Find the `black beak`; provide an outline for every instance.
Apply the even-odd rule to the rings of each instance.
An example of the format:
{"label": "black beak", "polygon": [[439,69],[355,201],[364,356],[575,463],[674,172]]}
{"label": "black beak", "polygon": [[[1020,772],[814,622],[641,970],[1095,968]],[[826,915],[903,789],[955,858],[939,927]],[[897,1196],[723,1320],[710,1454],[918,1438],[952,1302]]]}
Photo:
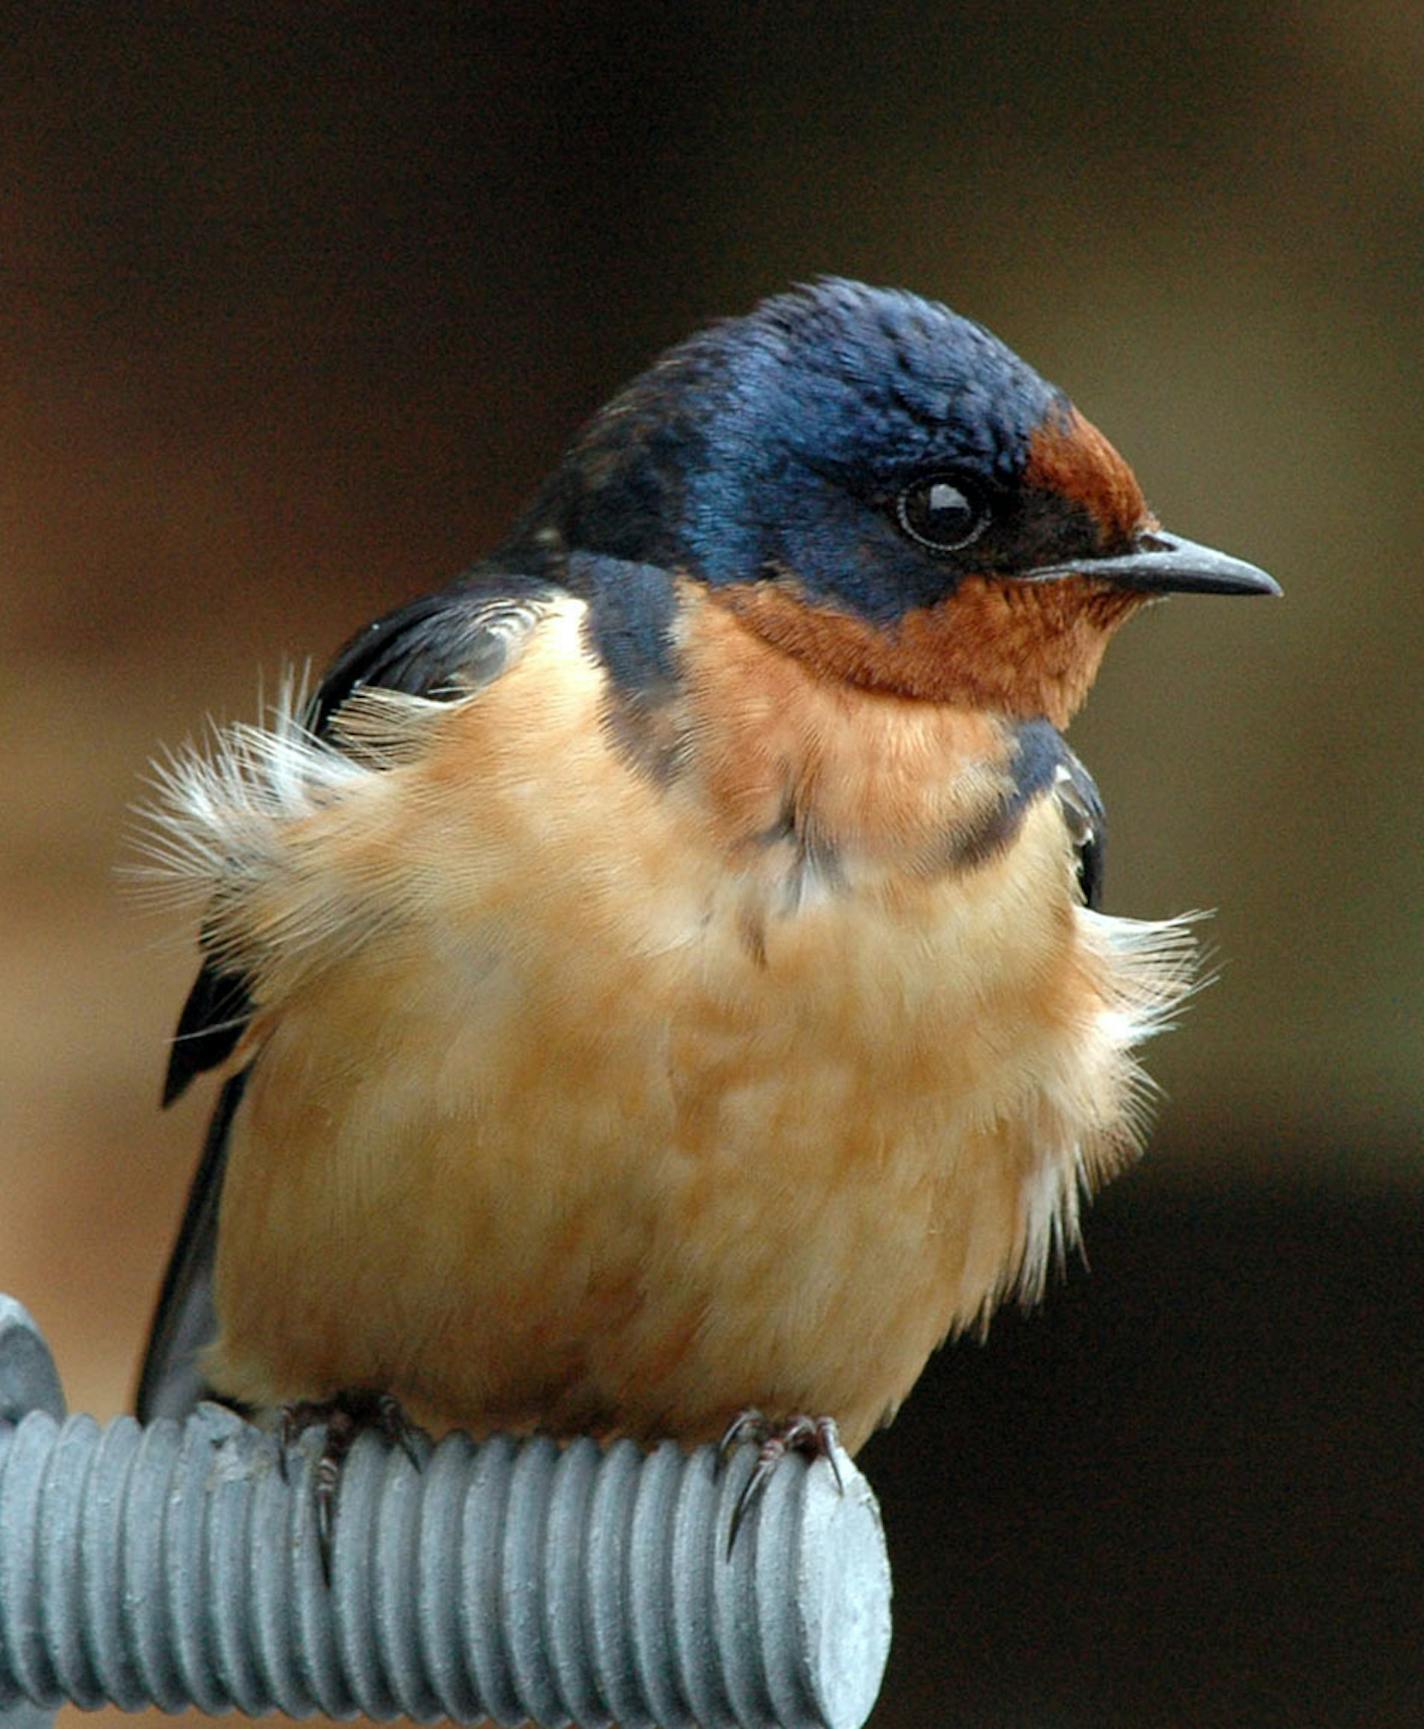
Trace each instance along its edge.
{"label": "black beak", "polygon": [[1037,568],[1026,572],[1020,580],[1032,581],[1049,580],[1074,574],[1097,578],[1121,587],[1148,593],[1195,592],[1235,595],[1264,594],[1279,595],[1283,592],[1274,579],[1256,566],[1162,530],[1150,530],[1140,535],[1133,551],[1123,555],[1097,558],[1089,557],[1068,563]]}

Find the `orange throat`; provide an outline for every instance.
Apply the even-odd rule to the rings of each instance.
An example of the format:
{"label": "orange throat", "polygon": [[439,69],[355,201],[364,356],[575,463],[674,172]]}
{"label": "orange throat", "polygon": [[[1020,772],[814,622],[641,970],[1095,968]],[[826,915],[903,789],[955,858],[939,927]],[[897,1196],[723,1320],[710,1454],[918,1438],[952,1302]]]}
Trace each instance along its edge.
{"label": "orange throat", "polygon": [[912,610],[894,625],[881,628],[834,608],[810,604],[792,588],[778,583],[748,584],[712,591],[712,598],[731,609],[756,634],[824,676],[856,686],[1019,718],[1044,717],[1063,728],[1087,696],[1111,636],[1144,602],[1145,596],[1076,575],[1040,584],[974,576],[963,581],[951,596],[934,606]]}

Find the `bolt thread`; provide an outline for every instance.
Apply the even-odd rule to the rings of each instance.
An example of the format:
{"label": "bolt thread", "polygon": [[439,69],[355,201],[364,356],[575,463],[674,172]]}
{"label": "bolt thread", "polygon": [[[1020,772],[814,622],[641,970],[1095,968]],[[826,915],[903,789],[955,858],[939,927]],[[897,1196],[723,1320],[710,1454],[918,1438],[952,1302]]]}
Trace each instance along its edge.
{"label": "bolt thread", "polygon": [[828,1465],[788,1457],[772,1475],[727,1557],[730,1516],[754,1463],[747,1448],[722,1465],[711,1447],[689,1455],[669,1443],[646,1455],[633,1445],[446,1436],[419,1467],[374,1433],[361,1436],[342,1468],[328,1587],[320,1562],[312,1478],[322,1433],[313,1429],[290,1449],[221,1408],[205,1404],[183,1423],[57,1419],[42,1410],[0,1427],[0,1710],[17,1702],[266,1713],[390,1716],[546,1724],[856,1729],[871,1711],[889,1644],[889,1581],[878,1511],[866,1483],[842,1454],[843,1495]]}

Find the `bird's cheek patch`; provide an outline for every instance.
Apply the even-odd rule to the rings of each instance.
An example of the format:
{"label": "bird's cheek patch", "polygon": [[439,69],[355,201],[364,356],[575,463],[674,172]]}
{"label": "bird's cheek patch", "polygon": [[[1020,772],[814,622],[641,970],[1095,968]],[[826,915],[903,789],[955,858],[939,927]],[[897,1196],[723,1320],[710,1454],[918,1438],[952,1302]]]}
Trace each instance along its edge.
{"label": "bird's cheek patch", "polygon": [[1073,407],[1063,415],[1046,418],[1033,433],[1024,477],[1027,484],[1059,496],[1085,510],[1098,526],[1103,546],[1122,545],[1152,522],[1151,514],[1131,468],[1099,430]]}

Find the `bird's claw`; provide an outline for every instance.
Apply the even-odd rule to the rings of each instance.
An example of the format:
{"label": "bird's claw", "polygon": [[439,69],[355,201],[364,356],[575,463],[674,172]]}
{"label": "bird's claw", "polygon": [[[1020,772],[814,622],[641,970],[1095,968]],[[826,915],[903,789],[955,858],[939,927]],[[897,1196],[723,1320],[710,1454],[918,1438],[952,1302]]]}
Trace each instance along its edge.
{"label": "bird's claw", "polygon": [[811,1460],[826,1458],[831,1468],[839,1495],[844,1495],[844,1483],[838,1459],[839,1439],[835,1420],[828,1416],[814,1418],[800,1412],[780,1422],[772,1422],[759,1411],[750,1409],[737,1415],[724,1433],[718,1447],[720,1462],[725,1463],[737,1446],[747,1442],[757,1445],[757,1455],[751,1472],[736,1501],[729,1525],[727,1556],[730,1560],[739,1532],[747,1516],[765,1490],[771,1476],[788,1453],[799,1453]]}
{"label": "bird's claw", "polygon": [[420,1470],[422,1459],[418,1443],[419,1429],[407,1418],[398,1400],[388,1393],[353,1388],[325,1400],[298,1401],[282,1407],[279,1422],[279,1467],[284,1482],[289,1481],[287,1451],[309,1428],[323,1426],[326,1434],[313,1471],[313,1495],[320,1563],[325,1583],[330,1586],[337,1500],[345,1460],[362,1433],[377,1432],[390,1446],[399,1446],[415,1469]]}

